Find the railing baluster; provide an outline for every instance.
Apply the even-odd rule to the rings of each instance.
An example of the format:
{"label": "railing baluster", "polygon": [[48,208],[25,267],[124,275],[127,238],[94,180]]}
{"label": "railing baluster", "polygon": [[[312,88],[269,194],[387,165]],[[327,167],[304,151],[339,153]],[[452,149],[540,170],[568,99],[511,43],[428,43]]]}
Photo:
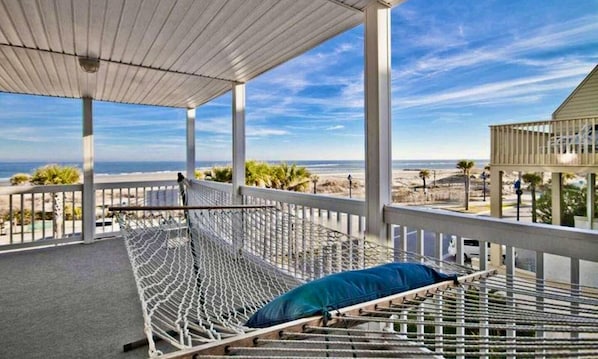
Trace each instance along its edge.
{"label": "railing baluster", "polygon": [[42,209],[41,207],[42,217],[42,239],[45,239],[46,235],[46,221],[45,202],[45,192],[42,192],[41,197]]}
{"label": "railing baluster", "polygon": [[21,237],[21,243],[24,243],[24,231],[25,233],[24,226],[25,221],[24,212],[24,194],[21,193],[20,196],[20,201],[19,205],[20,211],[20,217]]}
{"label": "railing baluster", "polygon": [[33,193],[31,193],[31,242],[34,242],[35,240],[35,223],[36,225],[35,216],[35,194]]}
{"label": "railing baluster", "polygon": [[13,233],[14,218],[13,205],[13,194],[9,195],[9,224],[10,230],[9,228],[10,241],[9,239],[10,244],[14,244]]}
{"label": "railing baluster", "polygon": [[[540,252],[536,252],[536,266],[535,270],[536,274],[535,278],[536,278],[535,288],[537,293],[543,293],[545,289],[544,283],[545,279],[544,266],[544,253]],[[537,296],[535,304],[537,311],[544,312],[544,298],[541,296]],[[535,334],[536,338],[545,338],[545,334],[543,326],[544,325],[538,324]],[[536,351],[536,358],[544,358],[543,353],[544,355],[545,351],[541,349]],[[541,344],[545,344],[543,340]]]}
{"label": "railing baluster", "polygon": [[[417,236],[416,241],[416,253],[422,256],[423,256],[425,252],[424,243],[424,230],[422,229],[417,229],[416,236]],[[421,261],[423,262],[424,260],[422,257]]]}

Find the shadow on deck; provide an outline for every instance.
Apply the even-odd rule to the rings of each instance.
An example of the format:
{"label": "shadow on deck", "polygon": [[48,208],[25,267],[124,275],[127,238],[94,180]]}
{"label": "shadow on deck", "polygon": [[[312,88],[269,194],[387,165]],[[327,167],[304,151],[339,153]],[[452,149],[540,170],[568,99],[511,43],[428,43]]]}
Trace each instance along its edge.
{"label": "shadow on deck", "polygon": [[80,244],[18,252],[0,254],[0,331],[1,335],[0,358],[147,358],[147,346],[123,354],[123,345],[144,338],[142,313],[131,268],[122,239],[110,239],[87,245]]}

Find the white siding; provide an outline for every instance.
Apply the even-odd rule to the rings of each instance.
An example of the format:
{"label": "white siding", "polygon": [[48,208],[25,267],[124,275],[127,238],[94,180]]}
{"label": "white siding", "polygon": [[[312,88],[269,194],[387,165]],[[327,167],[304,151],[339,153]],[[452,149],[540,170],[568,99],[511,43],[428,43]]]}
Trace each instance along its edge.
{"label": "white siding", "polygon": [[568,119],[594,117],[598,117],[598,64],[590,73],[561,105],[553,114],[553,119],[561,120],[562,119]]}

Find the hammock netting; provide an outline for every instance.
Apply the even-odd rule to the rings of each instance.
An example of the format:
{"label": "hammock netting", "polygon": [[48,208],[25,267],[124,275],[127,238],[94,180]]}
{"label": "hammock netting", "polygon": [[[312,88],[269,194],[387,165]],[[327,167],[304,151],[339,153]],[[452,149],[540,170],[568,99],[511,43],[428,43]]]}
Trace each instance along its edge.
{"label": "hammock netting", "polygon": [[184,179],[181,183],[182,203],[190,208],[200,206],[211,207],[202,209],[161,209],[128,211],[124,208],[116,212],[134,274],[142,306],[150,356],[159,355],[152,336],[157,336],[178,348],[184,348],[252,331],[244,325],[251,315],[274,298],[307,281],[342,271],[367,268],[379,264],[398,261],[423,263],[446,274],[463,274],[471,272],[470,268],[407,252],[400,251],[328,228],[276,206],[232,206],[230,195]]}

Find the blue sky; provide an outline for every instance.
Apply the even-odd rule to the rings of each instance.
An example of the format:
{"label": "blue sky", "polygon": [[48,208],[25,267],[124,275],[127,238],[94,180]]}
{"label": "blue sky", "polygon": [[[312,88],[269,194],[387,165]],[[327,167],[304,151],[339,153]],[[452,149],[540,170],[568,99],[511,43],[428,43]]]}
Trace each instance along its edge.
{"label": "blue sky", "polygon": [[[598,0],[468,0],[409,0],[392,10],[392,117],[393,159],[428,159],[489,158],[489,124],[496,124],[549,119],[551,114],[598,62]],[[359,26],[276,68],[247,84],[247,158],[263,160],[342,159],[364,159],[363,86],[363,26]],[[81,161],[81,100],[76,100],[0,93],[0,161]],[[185,160],[185,110],[179,109],[94,102],[95,155],[97,160]],[[231,160],[231,97],[229,93],[197,109],[197,160]]]}

